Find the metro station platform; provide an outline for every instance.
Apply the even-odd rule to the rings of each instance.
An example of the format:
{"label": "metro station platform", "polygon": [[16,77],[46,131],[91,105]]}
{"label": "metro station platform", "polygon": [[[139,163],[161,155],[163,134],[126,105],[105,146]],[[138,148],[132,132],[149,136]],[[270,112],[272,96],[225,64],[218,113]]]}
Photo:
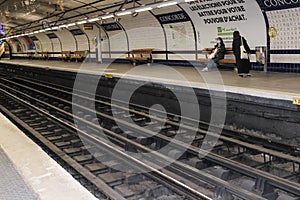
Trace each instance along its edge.
{"label": "metro station platform", "polygon": [[58,199],[56,200],[93,199],[97,199],[82,186],[58,164],[53,160],[37,145],[33,142],[4,116],[0,112],[0,192],[0,200],[33,200],[37,199],[48,200]]}
{"label": "metro station platform", "polygon": [[139,65],[140,69],[143,70],[143,73],[130,72],[135,66],[128,64],[114,64],[82,63],[55,61],[27,60],[0,60],[0,64],[9,64],[57,70],[95,74],[109,74],[115,77],[119,77],[137,80],[147,81],[185,86],[191,86],[194,88],[207,88],[207,84],[211,84],[214,89],[232,93],[243,94],[254,96],[291,101],[292,102],[293,97],[300,97],[300,89],[299,84],[300,78],[300,74],[294,73],[285,73],[252,71],[252,78],[244,78],[238,77],[235,71],[219,71],[222,79],[215,82],[212,80],[204,77],[213,78],[216,74],[215,70],[211,72],[200,72],[202,68],[200,67],[188,67],[172,66],[172,69],[183,75],[186,80],[183,81],[175,79],[171,74],[165,72],[166,66],[155,64],[150,65],[152,66],[143,65]]}

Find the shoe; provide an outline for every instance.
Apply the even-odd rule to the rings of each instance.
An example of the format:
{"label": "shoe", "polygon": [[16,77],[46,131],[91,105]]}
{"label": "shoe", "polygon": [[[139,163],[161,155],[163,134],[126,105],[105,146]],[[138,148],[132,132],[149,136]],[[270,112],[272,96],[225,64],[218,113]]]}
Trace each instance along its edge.
{"label": "shoe", "polygon": [[245,76],[249,77],[252,77],[252,74],[249,73]]}
{"label": "shoe", "polygon": [[206,67],[202,69],[202,72],[208,72],[210,70]]}
{"label": "shoe", "polygon": [[242,73],[237,75],[242,78],[246,78],[248,76],[246,74]]}

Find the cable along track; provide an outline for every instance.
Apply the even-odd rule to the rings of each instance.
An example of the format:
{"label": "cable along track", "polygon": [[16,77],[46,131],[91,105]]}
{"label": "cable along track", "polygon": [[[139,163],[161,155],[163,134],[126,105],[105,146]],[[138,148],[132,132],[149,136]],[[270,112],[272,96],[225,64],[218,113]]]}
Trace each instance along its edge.
{"label": "cable along track", "polygon": [[[176,150],[185,147],[184,140],[188,136],[189,126],[185,125],[186,132],[181,134],[182,142],[173,139],[178,127],[178,118],[168,113],[168,120],[159,135],[142,127],[149,123],[148,111],[134,105],[130,117],[140,126],[138,129],[122,120],[123,116],[116,119],[111,116],[112,112],[122,114],[125,108],[120,105],[111,105],[108,101],[96,100],[97,119],[91,119],[92,110],[89,106],[92,99],[84,96],[77,96],[79,101],[72,105],[78,108],[74,118],[82,124],[84,130],[83,134],[91,146],[96,147],[102,142],[99,134],[100,128],[109,139],[118,145],[118,150],[124,153],[124,149],[136,152],[153,152],[172,142],[174,147],[168,154],[164,155],[155,152],[155,160],[159,163],[149,163],[149,159],[137,160],[141,162],[137,166],[149,167],[155,164],[159,165],[167,161],[173,163],[161,170],[152,171],[156,180],[165,176],[172,180],[166,185],[179,193],[184,194],[180,189],[185,188],[190,189],[189,196],[185,194],[187,198],[199,198],[203,193],[212,198],[217,197],[224,199],[236,198],[241,199],[275,199],[283,197],[295,198],[300,196],[299,185],[299,157],[291,153],[287,154],[271,149],[222,135],[218,144],[214,147],[212,152],[208,153],[200,148],[204,136],[208,134],[212,137],[217,137],[213,133],[209,133],[205,130],[199,129],[192,146],[176,161],[171,159],[172,155],[181,152]],[[49,115],[62,123],[74,132],[73,116],[71,112],[71,92],[50,87],[40,83],[35,83],[29,80],[14,79],[14,81],[2,78],[1,94],[9,95],[14,94],[10,97],[16,100],[19,96],[19,101],[32,106]],[[130,131],[137,133],[141,137],[132,137],[127,133],[116,127],[115,120],[127,126]],[[292,166],[292,171],[281,168],[271,171],[275,166],[283,163]],[[65,136],[64,143],[72,142],[72,137]],[[284,175],[276,176],[277,170],[282,170]],[[158,115],[151,119],[161,120]],[[201,159],[197,158],[199,154],[205,157]],[[105,154],[115,149],[110,149]],[[97,126],[99,121],[101,127]],[[125,154],[122,158],[129,156]],[[179,185],[183,182],[187,183]]]}

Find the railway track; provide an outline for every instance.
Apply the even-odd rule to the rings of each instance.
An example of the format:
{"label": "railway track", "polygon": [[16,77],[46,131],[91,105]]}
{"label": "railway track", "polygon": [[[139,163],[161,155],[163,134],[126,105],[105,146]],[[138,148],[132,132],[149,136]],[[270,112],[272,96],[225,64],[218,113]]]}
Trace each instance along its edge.
{"label": "railway track", "polygon": [[[191,199],[207,199],[211,198],[228,199],[296,199],[300,197],[299,170],[300,159],[297,148],[275,143],[271,143],[260,138],[256,144],[254,136],[245,135],[229,130],[224,130],[221,136],[207,131],[207,124],[200,122],[198,128],[194,130],[188,125],[195,122],[189,119],[185,119],[186,124],[180,126],[180,116],[168,114],[167,121],[163,124],[162,113],[157,111],[150,119],[147,108],[136,105],[130,105],[130,115],[124,115],[126,109],[122,102],[115,101],[113,105],[106,97],[97,97],[95,102],[96,114],[93,114],[93,97],[81,91],[76,92],[76,99],[70,89],[19,78],[8,79],[2,76],[0,89],[1,95],[1,110],[12,119],[33,134],[36,138],[50,149],[56,155],[64,155],[59,159],[68,164],[82,181],[95,194],[101,198],[119,199],[120,197],[128,199],[150,198]],[[203,145],[205,135],[214,138],[219,137],[218,143],[214,146],[208,143],[204,145],[207,149],[213,148],[211,152],[207,152]],[[129,151],[136,153],[149,153],[155,151],[150,158],[146,156],[137,158],[129,155],[124,152]],[[130,169],[123,173],[110,166],[124,165]],[[189,135],[191,131],[197,131],[196,135],[192,140],[192,145],[187,146],[184,141],[190,141]],[[140,182],[145,182],[146,188],[141,191],[133,190],[144,186],[139,186]],[[138,126],[126,123],[126,118],[131,118]],[[172,144],[172,148],[164,152],[158,151],[169,145]],[[124,131],[116,125],[121,124],[130,131]],[[150,173],[134,174],[137,170],[147,171]],[[109,146],[103,137],[107,137],[113,145]],[[112,183],[107,179],[115,179],[110,177],[115,177],[116,181]],[[179,126],[184,127],[179,134],[178,130]],[[160,166],[166,166],[165,168],[157,170]],[[183,153],[181,149],[187,149]],[[104,194],[103,191],[111,191]],[[157,135],[156,130],[160,130]],[[96,152],[92,156],[91,152]]]}

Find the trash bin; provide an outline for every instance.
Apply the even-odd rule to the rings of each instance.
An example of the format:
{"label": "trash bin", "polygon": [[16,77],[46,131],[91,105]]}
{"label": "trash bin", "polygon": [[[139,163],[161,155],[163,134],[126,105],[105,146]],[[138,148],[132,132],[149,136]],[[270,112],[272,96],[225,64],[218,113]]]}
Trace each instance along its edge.
{"label": "trash bin", "polygon": [[260,63],[260,64],[264,65],[264,71],[267,72],[267,50],[266,46],[257,46],[256,48],[255,46],[256,54],[256,62]]}

